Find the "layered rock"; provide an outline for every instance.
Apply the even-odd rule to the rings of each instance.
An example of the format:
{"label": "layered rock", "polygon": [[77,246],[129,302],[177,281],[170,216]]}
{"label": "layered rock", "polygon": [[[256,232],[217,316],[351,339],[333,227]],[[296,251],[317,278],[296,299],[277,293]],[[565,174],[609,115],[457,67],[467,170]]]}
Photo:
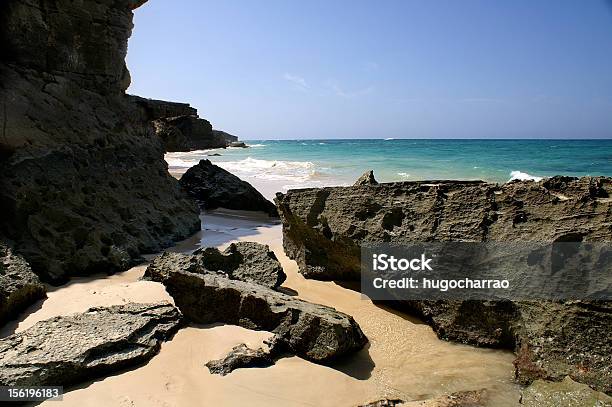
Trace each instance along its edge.
{"label": "layered rock", "polygon": [[39,322],[25,331],[0,339],[0,384],[4,386],[69,386],[147,361],[159,351],[161,342],[171,337],[181,324],[181,316],[177,309],[168,303],[155,304],[130,304],[102,308],[91,308],[86,313],[57,317]]}
{"label": "layered rock", "polygon": [[208,160],[201,160],[197,165],[190,168],[180,179],[181,186],[193,197],[200,202],[201,206],[207,209],[224,208],[238,210],[261,211],[273,216],[278,216],[276,206],[269,201],[258,191],[247,182],[242,180],[224,169],[213,164]]}
{"label": "layered rock", "polygon": [[0,174],[0,228],[30,264],[35,273],[54,283],[66,281],[70,276],[123,270],[131,266],[143,252],[154,252],[200,229],[198,208],[167,172],[162,143],[154,137],[144,109],[130,102],[125,94],[130,78],[124,61],[132,25],[132,9],[144,1],[83,0],[77,7],[70,1],[23,1],[9,0],[0,4],[0,95]]}
{"label": "layered rock", "polygon": [[189,151],[216,148],[224,148],[238,141],[237,137],[219,130],[213,130],[211,123],[207,120],[199,117],[197,110],[188,104],[143,98],[138,96],[130,95],[129,97],[132,103],[144,109],[147,119],[152,123],[156,134],[162,141],[165,152]]}
{"label": "layered rock", "polygon": [[46,296],[46,290],[23,257],[14,253],[11,248],[0,240],[0,326],[17,315],[30,304]]}
{"label": "layered rock", "polygon": [[[294,190],[277,196],[276,200],[283,225],[284,248],[288,255],[298,263],[301,273],[310,278],[329,279],[358,279],[360,271],[360,244],[377,242],[408,243],[428,241],[448,241],[479,242],[483,241],[606,242],[611,240],[612,209],[612,179],[601,177],[572,178],[568,177],[555,177],[539,182],[516,182],[500,185],[481,182],[443,181],[408,182],[346,187]],[[517,353],[517,377],[523,382],[529,382],[536,378],[559,380],[568,375],[608,393],[612,390],[612,332],[612,314],[609,303],[575,302],[423,301],[399,301],[393,306],[417,315],[429,322],[440,337],[478,345],[513,348]]]}
{"label": "layered rock", "polygon": [[367,343],[367,339],[353,318],[332,308],[302,301],[260,285],[228,278],[216,272],[209,272],[204,269],[193,267],[188,255],[182,260],[172,262],[164,255],[153,261],[145,273],[145,278],[162,282],[183,314],[193,322],[206,324],[215,323],[223,323],[237,325],[250,329],[270,331],[274,333],[273,343],[275,351],[284,350],[315,362],[327,362],[360,349]]}
{"label": "layered rock", "polygon": [[181,270],[203,274],[215,274],[235,280],[240,280],[264,286],[273,289],[278,287],[285,281],[286,276],[279,261],[267,245],[254,242],[239,242],[230,244],[222,253],[216,248],[200,248],[190,255],[166,252],[156,258],[148,267],[145,277],[151,277],[164,274],[171,270]]}

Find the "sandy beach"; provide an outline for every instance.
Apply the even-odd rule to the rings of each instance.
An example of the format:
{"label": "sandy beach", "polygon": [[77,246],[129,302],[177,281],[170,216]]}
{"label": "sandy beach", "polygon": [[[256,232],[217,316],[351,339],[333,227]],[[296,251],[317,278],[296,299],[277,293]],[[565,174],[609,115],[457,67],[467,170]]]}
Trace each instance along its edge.
{"label": "sandy beach", "polygon": [[[332,282],[306,280],[298,273],[296,264],[285,256],[282,247],[282,225],[266,216],[245,212],[219,210],[202,215],[203,231],[168,250],[189,252],[200,246],[226,246],[233,241],[246,240],[268,244],[280,260],[288,277],[283,287],[289,292],[306,300],[331,306],[354,317],[370,340],[369,344],[357,354],[330,366],[317,365],[297,357],[282,358],[272,367],[260,369],[240,369],[224,377],[210,374],[204,365],[207,361],[223,357],[235,344],[244,343],[250,346],[260,346],[270,333],[253,331],[230,325],[190,326],[179,331],[172,340],[163,344],[160,353],[145,365],[71,389],[65,394],[62,406],[181,406],[185,405],[264,406],[280,404],[290,406],[352,406],[386,397],[417,400],[464,390],[488,389],[494,406],[517,405],[519,396],[518,387],[513,382],[512,352],[476,348],[438,340],[431,328],[417,320],[373,304],[358,293]],[[158,283],[139,280],[146,268],[145,263],[120,274],[73,279],[68,285],[50,289],[46,300],[33,306],[23,319],[5,327],[2,332],[3,336],[26,329],[37,321],[55,316],[81,312],[92,306],[121,304],[131,302],[149,302],[172,299]]]}

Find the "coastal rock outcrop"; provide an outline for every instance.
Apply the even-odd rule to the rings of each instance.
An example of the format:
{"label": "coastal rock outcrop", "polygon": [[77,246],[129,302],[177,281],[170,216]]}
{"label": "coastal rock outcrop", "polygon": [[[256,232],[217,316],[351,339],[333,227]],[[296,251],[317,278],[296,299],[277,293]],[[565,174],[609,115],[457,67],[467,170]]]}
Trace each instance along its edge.
{"label": "coastal rock outcrop", "polygon": [[193,322],[207,324],[219,322],[241,326],[250,329],[270,331],[274,333],[273,341],[276,352],[284,350],[315,362],[327,362],[347,354],[358,351],[367,343],[367,339],[353,318],[330,307],[309,303],[260,285],[228,278],[218,273],[190,266],[194,263],[188,259],[189,255],[178,261],[168,261],[168,256],[164,255],[154,260],[145,273],[145,278],[163,283],[182,313]]}
{"label": "coastal rock outcrop", "polygon": [[23,257],[14,253],[10,247],[0,240],[0,326],[14,317],[33,302],[46,297],[46,290]]}
{"label": "coastal rock outcrop", "polygon": [[[310,278],[341,280],[354,280],[360,277],[360,245],[364,243],[389,242],[397,244],[428,241],[452,241],[471,242],[494,241],[583,242],[610,242],[612,234],[612,179],[603,177],[555,177],[538,182],[520,181],[499,185],[476,181],[424,181],[295,190],[277,196],[276,202],[283,225],[284,248],[289,257],[297,261],[301,273]],[[517,354],[516,366],[518,379],[525,384],[539,377],[559,381],[567,375],[607,393],[612,392],[612,331],[612,314],[609,302],[495,301],[397,301],[393,306],[421,317],[430,324],[441,338],[484,346],[512,348]]]}
{"label": "coastal rock outcrop", "polygon": [[53,283],[65,282],[71,276],[125,270],[140,258],[140,253],[157,251],[201,229],[197,204],[180,189],[177,181],[168,174],[162,143],[154,137],[144,109],[131,102],[125,93],[131,79],[124,61],[132,28],[132,9],[145,1],[81,1],[78,5],[66,0],[17,1],[9,0],[0,4],[0,175],[0,229],[14,244],[15,252],[23,255],[36,274]]}
{"label": "coastal rock outcrop", "polygon": [[373,170],[368,170],[370,171],[367,171],[358,178],[354,185],[354,186],[367,185],[374,185],[378,184],[374,176]]}
{"label": "coastal rock outcrop", "polygon": [[226,356],[221,359],[207,362],[206,365],[211,373],[224,376],[239,368],[260,367],[267,367],[274,364],[274,360],[270,353],[261,348],[256,349],[256,350],[248,348],[246,344],[239,344],[233,348]]}
{"label": "coastal rock outcrop", "polygon": [[37,323],[25,331],[0,339],[0,384],[4,386],[68,386],[91,379],[147,361],[159,351],[161,342],[171,337],[181,325],[181,316],[177,309],[169,303],[157,303],[155,304],[128,304],[119,306],[92,308],[85,313],[52,318]]}
{"label": "coastal rock outcrop", "polygon": [[213,130],[211,123],[207,120],[199,117],[197,110],[186,103],[182,103],[143,98],[138,96],[129,95],[130,101],[144,110],[147,118],[154,127],[156,135],[161,139],[166,152],[175,152],[199,150],[217,148],[225,148],[238,141],[238,137],[219,130]]}
{"label": "coastal rock outcrop", "polygon": [[273,216],[278,216],[277,210],[274,204],[268,200],[258,191],[247,182],[205,159],[189,169],[183,175],[180,180],[180,185],[206,209],[224,208],[238,210],[261,211]]}
{"label": "coastal rock outcrop", "polygon": [[358,407],[393,407],[397,406],[410,407],[484,407],[488,405],[488,393],[484,390],[478,390],[476,391],[463,391],[424,400],[414,401],[406,401],[398,399],[390,399],[386,398],[363,405]]}
{"label": "coastal rock outcrop", "polygon": [[231,244],[222,252],[215,248],[200,248],[190,255],[166,252],[154,259],[147,269],[145,277],[161,276],[172,270],[181,270],[203,274],[216,274],[231,279],[249,282],[273,289],[278,287],[285,281],[286,276],[279,261],[267,245],[254,242],[239,242]]}

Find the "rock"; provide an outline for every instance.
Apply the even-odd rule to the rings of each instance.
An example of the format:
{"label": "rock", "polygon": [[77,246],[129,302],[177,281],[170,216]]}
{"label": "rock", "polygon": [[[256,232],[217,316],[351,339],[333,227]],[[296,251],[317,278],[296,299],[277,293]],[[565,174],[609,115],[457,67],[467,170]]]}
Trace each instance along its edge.
{"label": "rock", "polygon": [[355,183],[354,186],[367,185],[374,185],[378,184],[374,176],[373,170],[369,170],[362,174]]}
{"label": "rock", "polygon": [[273,365],[274,361],[268,352],[260,348],[256,350],[250,349],[244,344],[240,344],[236,346],[222,359],[209,361],[206,365],[211,373],[224,376],[239,368],[260,367],[267,367]]}
{"label": "rock", "polygon": [[145,362],[154,356],[159,350],[161,342],[168,339],[174,334],[181,324],[181,316],[177,309],[168,303],[155,304],[128,304],[119,306],[92,308],[85,313],[58,317],[39,322],[25,331],[0,339],[0,384],[4,386],[69,386],[116,371]]}
{"label": "rock", "polygon": [[168,173],[161,141],[154,137],[144,109],[131,102],[125,94],[130,79],[124,60],[132,27],[132,8],[143,2],[81,0],[77,6],[69,0],[8,0],[0,4],[0,118],[0,214],[0,229],[14,244],[15,253],[22,255],[37,275],[55,284],[64,282],[72,276],[125,270],[140,260],[142,253],[155,252],[200,230],[199,211],[196,204],[180,188],[177,181]]}
{"label": "rock", "polygon": [[248,147],[244,142],[240,141],[232,141],[234,142],[230,142],[228,146],[231,147],[246,148]]}
{"label": "rock", "polygon": [[261,211],[273,216],[278,216],[276,206],[266,199],[251,185],[225,170],[213,164],[208,160],[202,160],[195,166],[190,168],[180,179],[180,185],[206,209],[224,208],[238,210]]}
{"label": "rock", "polygon": [[285,281],[286,276],[274,253],[265,245],[254,242],[240,242],[231,244],[223,253],[216,248],[202,248],[197,250],[191,255],[167,252],[155,258],[148,267],[145,276],[158,280],[163,277],[154,277],[175,269],[183,270],[195,273],[219,274],[224,277],[258,284],[272,289],[280,286]]}
{"label": "rock", "polygon": [[[610,240],[612,178],[603,177],[555,177],[538,182],[514,182],[500,185],[474,181],[425,181],[295,190],[277,196],[276,202],[283,225],[283,245],[288,256],[297,262],[301,273],[309,278],[341,280],[354,280],[360,278],[360,244],[373,242],[410,243],[416,241],[527,241],[550,242],[569,241],[602,242]],[[510,348],[517,352],[516,369],[518,380],[527,384],[537,378],[560,380],[567,375],[607,393],[612,392],[612,343],[608,326],[612,326],[612,315],[610,302],[494,301],[399,301],[389,305],[423,318],[441,338],[483,346]]]}
{"label": "rock", "polygon": [[238,137],[228,133],[224,131],[218,130],[213,129],[213,133],[218,137],[223,137],[228,145],[232,142],[236,142],[238,141]]}
{"label": "rock", "polygon": [[392,407],[396,406],[413,407],[487,407],[488,397],[486,390],[479,390],[477,391],[467,391],[457,392],[447,395],[425,400],[411,401],[410,402],[397,399],[383,399],[363,405],[362,407]]}
{"label": "rock", "polygon": [[145,110],[148,120],[154,120],[163,119],[181,116],[198,116],[197,109],[192,107],[187,103],[172,102],[168,101],[151,99],[141,97],[133,95],[127,95],[131,102],[139,106]]}
{"label": "rock", "polygon": [[208,156],[221,156],[221,154],[217,153],[213,153],[209,154],[205,154]]}
{"label": "rock", "polygon": [[145,278],[162,282],[183,314],[193,322],[205,324],[222,323],[237,325],[250,329],[270,331],[274,333],[275,349],[285,348],[289,352],[315,362],[324,363],[344,355],[358,351],[367,343],[367,339],[353,318],[332,308],[306,302],[256,284],[230,279],[215,273],[203,273],[196,268],[191,267],[192,263],[163,261],[158,263],[154,262],[145,272]]}
{"label": "rock", "polygon": [[23,257],[14,253],[9,247],[0,240],[0,327],[9,320],[15,317],[23,310],[36,301],[46,297],[46,290]]}
{"label": "rock", "polygon": [[369,402],[365,404],[358,407],[389,407],[402,406],[404,405],[404,401],[400,399],[392,399],[384,398],[386,399],[376,400],[378,401]]}
{"label": "rock", "polygon": [[612,397],[600,392],[595,391],[586,385],[575,382],[570,377],[566,377],[562,382],[553,382],[542,380],[536,380],[527,388],[522,392],[521,401],[521,405],[532,407],[608,407],[612,406]]}

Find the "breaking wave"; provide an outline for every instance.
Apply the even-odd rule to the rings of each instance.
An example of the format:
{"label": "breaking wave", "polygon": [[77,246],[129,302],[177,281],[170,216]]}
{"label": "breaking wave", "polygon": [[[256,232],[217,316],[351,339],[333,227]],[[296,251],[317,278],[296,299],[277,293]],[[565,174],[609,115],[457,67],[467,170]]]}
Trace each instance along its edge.
{"label": "breaking wave", "polygon": [[539,181],[543,179],[543,177],[534,176],[524,172],[518,171],[511,171],[510,175],[511,177],[509,181],[517,180],[526,181],[528,180]]}
{"label": "breaking wave", "polygon": [[315,165],[311,162],[299,161],[266,160],[249,158],[237,161],[216,162],[217,165],[229,171],[238,176],[257,178],[269,180],[277,180],[298,182],[304,182],[321,175],[315,171]]}

